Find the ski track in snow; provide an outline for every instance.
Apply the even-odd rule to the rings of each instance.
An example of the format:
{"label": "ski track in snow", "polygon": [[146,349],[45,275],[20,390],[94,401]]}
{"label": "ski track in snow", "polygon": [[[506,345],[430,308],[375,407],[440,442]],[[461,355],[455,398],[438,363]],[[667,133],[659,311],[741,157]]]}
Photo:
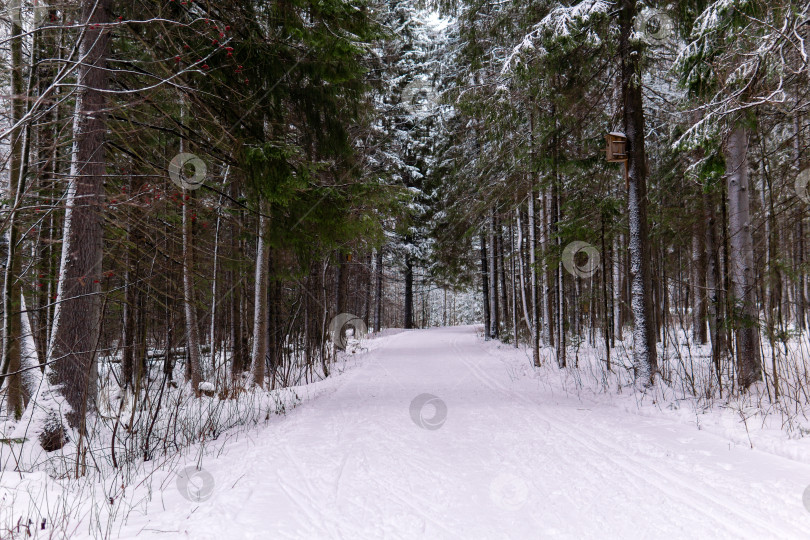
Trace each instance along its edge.
{"label": "ski track in snow", "polygon": [[[216,484],[210,499],[196,504],[181,497],[172,480],[149,504],[147,514],[134,514],[118,532],[124,538],[281,538],[285,539],[430,538],[807,538],[810,534],[810,513],[802,505],[802,493],[810,481],[810,466],[767,453],[731,444],[720,437],[662,417],[646,417],[612,407],[599,407],[542,389],[529,377],[512,378],[505,362],[481,343],[472,326],[402,332],[387,338],[330,390],[263,428],[249,441],[230,442],[219,457],[205,459],[202,467],[213,475]],[[423,429],[410,419],[410,402],[422,393],[434,394],[447,405],[446,423],[436,430]]]}

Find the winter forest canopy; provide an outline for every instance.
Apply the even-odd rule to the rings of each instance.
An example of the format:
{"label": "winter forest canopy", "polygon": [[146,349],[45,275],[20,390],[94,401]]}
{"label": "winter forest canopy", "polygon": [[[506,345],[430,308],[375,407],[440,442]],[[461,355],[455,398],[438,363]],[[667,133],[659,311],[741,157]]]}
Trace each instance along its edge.
{"label": "winter forest canopy", "polygon": [[[323,0],[225,1],[7,0],[2,4],[0,133],[2,302],[0,377],[0,471],[39,472],[74,482],[114,478],[121,491],[151,462],[284,412],[300,401],[299,388],[335,376],[348,356],[363,352],[363,338],[390,330],[477,324],[482,339],[524,351],[527,370],[553,369],[593,379],[599,391],[678,396],[702,407],[745,402],[751,410],[776,414],[787,438],[807,435],[810,376],[810,221],[810,4],[795,0],[583,1],[530,0]],[[89,526],[111,535],[102,517]],[[12,526],[0,520],[0,538]]]}

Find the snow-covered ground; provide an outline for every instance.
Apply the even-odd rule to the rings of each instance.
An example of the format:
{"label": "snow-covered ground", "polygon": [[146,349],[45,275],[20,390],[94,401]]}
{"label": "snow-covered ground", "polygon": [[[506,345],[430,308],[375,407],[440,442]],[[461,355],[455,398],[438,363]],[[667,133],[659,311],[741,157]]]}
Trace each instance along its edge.
{"label": "snow-covered ground", "polygon": [[[402,332],[368,341],[370,352],[359,355],[355,367],[310,387],[301,406],[200,458],[202,471],[182,466],[151,475],[149,481],[128,489],[125,496],[136,506],[125,523],[119,518],[108,531],[112,538],[301,538],[807,538],[810,531],[810,511],[803,505],[803,494],[810,483],[810,464],[753,448],[722,430],[698,429],[693,417],[649,401],[637,407],[637,394],[574,396],[550,368],[535,371],[528,367],[525,352],[494,342],[485,343],[470,326]],[[790,455],[810,457],[808,440],[792,441]],[[73,537],[90,534],[80,523]]]}

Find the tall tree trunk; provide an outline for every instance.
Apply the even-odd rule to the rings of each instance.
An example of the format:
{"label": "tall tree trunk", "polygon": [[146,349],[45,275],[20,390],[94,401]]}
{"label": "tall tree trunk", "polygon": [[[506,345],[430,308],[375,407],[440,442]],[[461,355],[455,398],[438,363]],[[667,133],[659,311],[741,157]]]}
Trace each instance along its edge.
{"label": "tall tree trunk", "polygon": [[268,318],[268,299],[267,292],[268,276],[269,250],[266,244],[266,236],[268,227],[267,220],[263,213],[264,205],[260,204],[259,230],[257,237],[257,247],[255,273],[253,345],[251,357],[251,371],[253,382],[260,387],[264,387],[268,334],[267,330]]}
{"label": "tall tree trunk", "polygon": [[[518,339],[518,318],[517,295],[516,262],[516,255],[514,230],[514,222],[510,218],[509,223],[509,240],[511,253],[510,260],[511,305],[512,309],[511,314],[511,323],[513,334],[513,343],[515,348],[519,348]],[[446,310],[446,296],[445,298],[445,312]]]}
{"label": "tall tree trunk", "polygon": [[[797,272],[796,285],[796,325],[798,330],[803,333],[806,326],[806,316],[805,312],[807,303],[807,298],[805,292],[805,286],[806,280],[804,264],[805,247],[804,230],[804,216],[803,208],[800,207],[797,212],[796,219],[795,233],[797,240],[796,244],[795,256]],[[796,175],[802,171],[801,152],[802,147],[801,126],[801,116],[798,111],[794,113],[794,130],[795,134],[793,152],[794,150],[794,164]]]}
{"label": "tall tree trunk", "polygon": [[501,221],[496,217],[495,223],[496,229],[496,239],[498,247],[497,255],[498,259],[498,270],[500,277],[500,294],[501,292],[500,302],[502,315],[500,320],[502,321],[506,332],[509,330],[509,322],[510,316],[507,291],[506,278],[504,255],[504,248],[503,229]]}
{"label": "tall tree trunk", "polygon": [[364,266],[363,264],[364,272],[364,280],[363,287],[365,291],[363,301],[363,319],[367,329],[370,325],[370,315],[372,296],[372,281],[373,277],[372,266],[373,266],[372,259],[372,254],[370,250],[365,256]]}
{"label": "tall tree trunk", "polygon": [[135,347],[135,324],[136,318],[135,314],[137,301],[136,294],[136,286],[133,282],[133,276],[136,280],[138,275],[137,253],[131,237],[131,231],[127,231],[129,244],[126,257],[127,266],[124,276],[124,297],[121,348],[121,373],[123,388],[127,389],[133,387],[134,377]]}
{"label": "tall tree trunk", "polygon": [[106,114],[104,110],[108,76],[106,65],[109,48],[111,0],[82,0],[82,19],[85,23],[79,50],[79,61],[71,166],[67,191],[60,275],[57,293],[58,308],[55,314],[49,358],[52,363],[51,382],[61,386],[61,391],[71,408],[66,417],[69,423],[83,432],[85,427],[85,418],[95,396],[97,372],[95,363],[101,320],[100,290],[103,232],[102,212],[104,195]]}
{"label": "tall tree trunk", "polygon": [[623,323],[622,316],[622,303],[623,299],[622,288],[622,267],[621,263],[622,257],[622,243],[620,234],[614,234],[612,254],[613,258],[613,299],[612,303],[613,307],[613,338],[621,341],[623,339],[622,332]]}
{"label": "tall tree trunk", "polygon": [[537,274],[538,270],[537,265],[536,211],[535,176],[532,172],[528,201],[528,231],[529,243],[528,247],[529,253],[530,282],[531,329],[531,341],[533,365],[540,366],[539,341],[540,324]]}
{"label": "tall tree trunk", "polygon": [[406,254],[405,259],[405,277],[404,320],[404,327],[411,330],[414,326],[413,295],[413,265],[410,254]]}
{"label": "tall tree trunk", "polygon": [[347,296],[349,272],[348,265],[348,256],[340,251],[338,254],[336,302],[335,309],[337,314],[347,312]]}
{"label": "tall tree trunk", "polygon": [[706,236],[704,229],[705,223],[703,217],[703,203],[702,199],[698,201],[700,211],[694,225],[692,240],[691,288],[692,318],[692,328],[693,338],[697,343],[704,344],[708,343],[706,300],[706,248],[705,244]]}
{"label": "tall tree trunk", "polygon": [[193,273],[194,266],[192,209],[190,208],[192,200],[186,189],[182,190],[184,201],[182,207],[183,244],[183,296],[185,319],[186,351],[187,364],[186,369],[186,377],[191,383],[194,394],[199,396],[199,386],[202,381],[202,373],[200,359],[200,348],[199,329],[197,317]]}
{"label": "tall tree trunk", "polygon": [[483,299],[484,331],[485,340],[490,340],[490,334],[491,322],[490,315],[490,307],[488,266],[488,262],[486,242],[486,237],[483,231],[480,234],[481,275]]}
{"label": "tall tree trunk", "polygon": [[[524,269],[525,265],[525,261],[523,253],[523,227],[521,217],[521,211],[519,206],[515,210],[516,217],[517,239],[517,253],[518,257],[517,264],[519,273],[521,297],[522,302],[523,316],[526,326],[533,338],[533,324],[529,314],[529,305],[526,294],[527,290]],[[532,341],[532,348],[534,345],[534,341]]]}
{"label": "tall tree trunk", "polygon": [[629,247],[632,297],[631,301],[634,319],[633,342],[634,370],[636,379],[646,384],[654,384],[658,369],[652,295],[652,284],[650,268],[650,255],[647,220],[647,173],[644,134],[644,117],[641,78],[642,73],[640,64],[642,57],[641,45],[637,41],[631,42],[637,10],[636,0],[622,0],[620,14],[620,52],[622,68],[622,94],[624,106],[624,127],[627,140],[627,161],[629,185],[628,206],[630,237]]}
{"label": "tall tree trunk", "polygon": [[605,224],[606,218],[603,212],[601,219],[601,225],[600,234],[602,258],[601,256],[602,290],[602,303],[604,320],[602,325],[606,351],[606,366],[609,371],[612,371],[610,352],[611,348],[611,320],[609,308],[608,271],[608,263],[606,255],[606,239]]}
{"label": "tall tree trunk", "polygon": [[551,188],[541,190],[543,194],[540,204],[540,218],[539,228],[540,234],[539,247],[544,255],[541,262],[539,271],[541,277],[539,290],[542,297],[541,307],[542,311],[542,339],[547,346],[555,346],[554,289],[552,277],[552,271],[547,261],[551,243]]}
{"label": "tall tree trunk", "polygon": [[[556,358],[558,367],[562,368],[567,366],[566,345],[566,326],[565,322],[566,314],[564,270],[562,264],[558,263],[554,271],[555,286],[554,284],[555,316]],[[558,182],[555,177],[551,186],[551,224],[550,231],[555,240],[556,249],[558,254],[562,252],[561,238],[559,232],[559,224],[561,220],[560,198]]]}
{"label": "tall tree trunk", "polygon": [[[14,418],[19,419],[23,412],[22,375],[18,372],[21,368],[21,293],[20,259],[17,252],[20,235],[18,213],[24,188],[23,159],[25,130],[19,125],[11,132],[11,147],[7,199],[12,206],[7,230],[8,252],[3,290],[3,312],[4,318],[0,388],[7,377],[9,385],[6,398],[7,410]],[[20,0],[12,0],[9,5],[9,12],[11,20],[11,75],[12,109],[11,124],[16,125],[21,121],[25,113],[25,107],[23,91],[22,27],[22,8]]]}
{"label": "tall tree trunk", "polygon": [[[244,302],[245,298],[242,275],[238,268],[230,269],[231,283],[231,333],[232,356],[231,375],[234,382],[241,381],[241,376],[247,364],[246,353],[244,316]],[[230,250],[235,260],[244,260],[243,240],[239,236],[239,231],[241,224],[242,212],[237,212],[230,228]],[[230,183],[230,197],[235,200],[240,195],[235,182]]]}
{"label": "tall tree trunk", "polygon": [[376,255],[375,274],[375,299],[374,322],[374,328],[375,332],[381,331],[382,303],[383,267],[383,248],[381,245],[377,250]]}
{"label": "tall tree trunk", "polygon": [[[209,334],[211,362],[211,366],[215,375],[218,380],[217,362],[216,329],[218,296],[217,298],[218,284],[218,259],[219,253],[221,216],[217,210],[217,215],[215,228],[212,277],[212,282],[211,286],[212,292]],[[222,206],[222,197],[220,197],[220,202],[218,208]]]}
{"label": "tall tree trunk", "polygon": [[726,146],[730,249],[730,270],[733,290],[734,322],[736,329],[737,366],[740,388],[746,389],[761,379],[761,363],[759,341],[759,330],[755,294],[753,242],[750,221],[747,151],[749,140],[747,130],[744,126],[736,126],[730,134]]}
{"label": "tall tree trunk", "polygon": [[497,254],[497,248],[495,242],[494,223],[495,219],[494,214],[494,208],[490,207],[489,211],[488,228],[488,243],[490,247],[488,257],[489,292],[490,296],[489,300],[490,312],[490,337],[494,339],[499,336],[498,297],[498,281],[496,260]]}

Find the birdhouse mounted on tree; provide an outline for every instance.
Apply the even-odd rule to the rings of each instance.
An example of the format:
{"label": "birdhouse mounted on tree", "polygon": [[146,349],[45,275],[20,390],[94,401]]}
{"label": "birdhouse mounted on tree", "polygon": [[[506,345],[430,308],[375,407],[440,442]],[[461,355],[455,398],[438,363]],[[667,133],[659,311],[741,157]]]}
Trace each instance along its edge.
{"label": "birdhouse mounted on tree", "polygon": [[617,132],[612,132],[606,135],[607,142],[606,151],[607,162],[625,162],[627,159],[626,148],[627,138],[623,133]]}
{"label": "birdhouse mounted on tree", "polygon": [[626,149],[627,139],[624,133],[616,132],[607,133],[606,140],[606,157],[608,162],[619,162],[624,163],[624,174],[626,189],[629,189],[628,162],[628,158]]}

